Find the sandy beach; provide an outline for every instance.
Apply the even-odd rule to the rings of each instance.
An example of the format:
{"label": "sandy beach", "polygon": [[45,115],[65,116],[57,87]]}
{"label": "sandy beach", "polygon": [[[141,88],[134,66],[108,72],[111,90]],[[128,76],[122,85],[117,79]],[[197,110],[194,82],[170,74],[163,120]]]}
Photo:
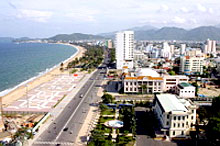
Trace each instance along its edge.
{"label": "sandy beach", "polygon": [[[57,66],[57,67],[41,76],[27,83],[26,84],[19,87],[14,90],[3,96],[2,97],[2,103],[3,107],[5,107],[9,105],[13,102],[17,100],[23,96],[26,95],[26,92],[37,87],[38,86],[42,84],[50,81],[56,77],[56,76],[62,74],[66,74],[70,72],[66,71],[60,71],[60,66]],[[78,57],[78,58],[82,56],[85,51],[84,47],[76,46],[66,43],[61,43],[65,45],[70,45],[76,48],[78,48],[78,52],[71,58],[64,63],[64,68],[66,67],[68,63]]]}

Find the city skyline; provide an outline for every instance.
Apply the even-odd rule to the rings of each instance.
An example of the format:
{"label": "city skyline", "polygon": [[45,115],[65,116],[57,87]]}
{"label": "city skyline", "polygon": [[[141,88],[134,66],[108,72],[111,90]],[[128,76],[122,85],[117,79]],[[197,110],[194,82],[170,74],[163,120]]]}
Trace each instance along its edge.
{"label": "city skyline", "polygon": [[104,0],[91,0],[87,1],[63,0],[65,1],[57,0],[40,0],[36,1],[30,0],[4,0],[0,2],[0,18],[1,28],[0,26],[1,36],[10,37],[20,37],[24,36],[31,37],[49,37],[59,33],[84,33],[95,34],[120,30],[138,26],[149,25],[157,27],[169,26],[182,27],[186,29],[189,29],[200,26],[216,25],[220,24],[219,20],[220,14],[217,13],[220,2],[216,0],[210,2],[203,0],[195,0],[191,1],[187,0],[183,2],[178,0],[166,0],[168,1],[157,0],[149,2],[142,0],[121,0],[120,4],[115,0],[110,1]]}

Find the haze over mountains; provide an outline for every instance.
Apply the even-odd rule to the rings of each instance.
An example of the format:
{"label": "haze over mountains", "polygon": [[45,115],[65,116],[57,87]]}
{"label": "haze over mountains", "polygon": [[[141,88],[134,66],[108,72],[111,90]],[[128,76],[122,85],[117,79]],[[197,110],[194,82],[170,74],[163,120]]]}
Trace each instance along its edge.
{"label": "haze over mountains", "polygon": [[[203,26],[188,30],[182,28],[174,27],[167,27],[159,28],[161,29],[152,26],[146,25],[144,26],[139,27],[135,27],[128,29],[124,29],[127,30],[133,30],[135,33],[135,39],[138,40],[174,40],[199,41],[203,41],[207,39],[207,38],[220,41],[220,25],[212,26]],[[97,35],[87,34],[78,33],[68,34],[59,34],[55,36],[48,38],[42,38],[45,40],[52,40],[57,41],[61,40],[65,41],[84,40],[93,40],[110,39],[114,39],[116,31],[115,32],[103,33]],[[7,40],[8,41],[13,40],[20,41],[31,40],[31,38],[24,37],[15,39],[16,38],[6,38],[0,37],[0,43],[3,39],[3,41]]]}
{"label": "haze over mountains", "polygon": [[[164,27],[159,29],[154,27],[152,27],[154,28],[145,26],[143,27],[139,27],[128,29],[125,30],[133,30],[135,33],[135,39],[138,40],[184,40],[191,41],[189,40],[196,41],[203,41],[207,39],[208,38],[215,40],[220,40],[220,25],[218,26],[203,26],[188,30],[182,28],[174,27]],[[109,38],[114,38],[115,32],[109,32],[111,33],[107,33],[99,34],[100,35]]]}

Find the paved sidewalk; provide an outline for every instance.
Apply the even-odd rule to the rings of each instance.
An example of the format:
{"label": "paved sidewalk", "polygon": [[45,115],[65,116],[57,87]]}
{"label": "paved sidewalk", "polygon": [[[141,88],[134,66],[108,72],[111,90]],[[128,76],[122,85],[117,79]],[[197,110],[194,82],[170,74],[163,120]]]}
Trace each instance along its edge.
{"label": "paved sidewalk", "polygon": [[[90,106],[90,108],[88,112],[88,114],[80,130],[79,134],[76,139],[77,146],[78,145],[86,145],[87,143],[87,138],[90,134],[90,131],[96,126],[96,122],[99,118],[100,114],[99,111],[99,107],[97,106]],[[101,87],[98,88],[97,96],[101,97],[103,94],[104,88],[103,90],[102,86],[106,84],[106,83],[105,79],[103,82],[102,80]]]}
{"label": "paved sidewalk", "polygon": [[40,135],[44,132],[53,121],[56,117],[58,117],[65,107],[75,96],[78,92],[88,80],[93,74],[96,70],[94,71],[93,72],[89,74],[85,74],[80,81],[76,88],[73,89],[59,104],[50,112],[51,116],[51,118],[50,118],[45,122],[47,123],[42,124],[39,129],[39,131],[34,137],[32,140],[29,140],[27,146],[29,146],[33,144],[33,142],[37,140]]}

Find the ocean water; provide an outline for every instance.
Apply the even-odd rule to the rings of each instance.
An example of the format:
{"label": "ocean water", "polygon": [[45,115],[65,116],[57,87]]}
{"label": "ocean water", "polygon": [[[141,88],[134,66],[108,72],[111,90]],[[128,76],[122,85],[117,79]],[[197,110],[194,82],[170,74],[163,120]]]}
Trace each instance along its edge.
{"label": "ocean water", "polygon": [[71,46],[58,44],[33,43],[22,43],[18,44],[14,43],[0,43],[0,95],[4,95],[6,91],[11,89],[28,80],[45,72],[49,69],[69,58],[77,52],[77,49]]}

